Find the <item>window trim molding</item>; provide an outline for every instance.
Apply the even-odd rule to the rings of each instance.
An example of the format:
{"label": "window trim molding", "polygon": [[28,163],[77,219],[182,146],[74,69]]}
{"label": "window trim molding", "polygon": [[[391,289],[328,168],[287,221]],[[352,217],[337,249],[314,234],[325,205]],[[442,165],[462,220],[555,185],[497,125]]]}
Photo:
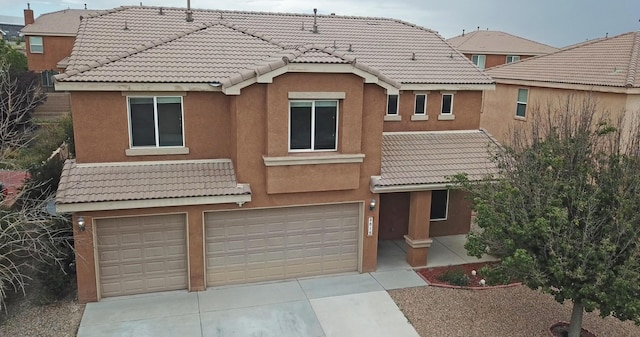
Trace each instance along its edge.
{"label": "window trim molding", "polygon": [[[431,212],[430,215],[430,222],[446,221],[448,220],[448,216],[450,197],[450,190],[448,189],[442,189],[445,190],[447,192],[446,201],[445,206],[446,204],[445,211],[445,216],[444,218],[432,219],[431,216]],[[436,191],[443,191],[441,190],[432,190],[432,196],[431,200],[433,200],[433,192]]]}
{"label": "window trim molding", "polygon": [[[387,94],[386,107],[385,117],[386,116],[400,116],[399,106],[400,100],[400,95],[399,93],[397,94]],[[396,105],[396,113],[394,114],[389,114],[389,97],[393,95],[393,96],[397,96]]]}
{"label": "window trim molding", "polygon": [[[30,36],[28,37],[29,43],[29,52],[32,54],[43,54],[44,52],[44,38],[41,36]],[[39,38],[41,43],[40,44],[36,44],[36,46],[40,46],[42,50],[40,51],[33,51],[33,46],[32,39],[34,38]]]}
{"label": "window trim molding", "polygon": [[277,157],[273,157],[263,156],[264,165],[267,167],[280,166],[307,165],[330,164],[363,163],[366,154],[342,154],[334,153],[336,154],[318,155],[283,156]]}
{"label": "window trim molding", "polygon": [[[520,55],[506,55],[505,61],[506,63],[507,64],[515,62],[522,60],[521,59]],[[512,60],[513,61],[509,62],[509,58],[511,58]],[[518,58],[515,60],[512,58]]]}
{"label": "window trim molding", "polygon": [[[486,54],[472,54],[471,57],[471,62],[477,67],[482,70],[484,70],[486,67]],[[481,67],[473,61],[474,56],[478,58],[478,60],[481,56],[483,61],[482,63],[482,67]]]}
{"label": "window trim molding", "polygon": [[[439,116],[453,116],[454,114],[454,100],[455,92],[442,92],[441,95],[441,105],[440,114]],[[450,95],[451,97],[451,101],[450,112],[448,113],[443,113],[444,101],[444,96],[447,96],[445,95]],[[454,118],[446,118],[442,120],[456,119]],[[439,118],[440,121],[440,117]]]}
{"label": "window trim molding", "polygon": [[411,116],[411,121],[427,121],[429,120],[429,116],[427,114],[419,115],[415,115],[415,114]]}
{"label": "window trim molding", "polygon": [[[414,121],[413,116],[423,116],[427,115],[427,95],[423,93],[415,93],[414,96],[414,112],[412,118]],[[418,96],[424,96],[424,105],[423,109],[424,109],[422,113],[418,113],[416,110],[417,108],[417,104]]]}
{"label": "window trim molding", "polygon": [[288,99],[313,100],[338,100],[346,98],[346,92],[288,92]]}
{"label": "window trim molding", "polygon": [[139,147],[134,148],[130,148],[125,150],[125,156],[143,156],[166,155],[184,155],[189,154],[189,150],[190,151],[188,147],[165,147],[157,148]]}
{"label": "window trim molding", "polygon": [[[161,95],[155,96],[138,95],[137,93],[134,95],[126,95],[126,101],[128,122],[129,144],[129,148],[124,152],[128,155],[142,155],[136,153],[157,153],[158,155],[167,154],[166,151],[159,151],[155,149],[182,149],[186,148],[188,154],[188,148],[186,147],[184,113],[184,100],[182,95]],[[179,97],[181,106],[181,118],[182,146],[159,146],[159,139],[157,111],[157,97]],[[132,126],[131,119],[130,98],[149,98],[150,96],[153,100],[154,108],[154,125],[156,136],[156,146],[133,146]],[[183,153],[174,153],[177,154],[185,154]],[[147,150],[145,151],[138,151],[140,150]],[[134,150],[132,151],[127,151],[128,150]]]}
{"label": "window trim molding", "polygon": [[[287,130],[288,142],[288,153],[298,153],[305,152],[309,153],[322,152],[334,152],[338,150],[339,130],[339,114],[340,100],[336,99],[331,99],[327,100],[319,99],[315,100],[311,99],[304,100],[288,100],[288,126]],[[315,150],[314,148],[315,142],[314,138],[315,134],[315,128],[314,130],[315,122],[315,101],[336,101],[335,137],[335,145],[333,149],[323,149]],[[311,149],[291,149],[291,101],[302,102],[312,102],[311,131]]]}

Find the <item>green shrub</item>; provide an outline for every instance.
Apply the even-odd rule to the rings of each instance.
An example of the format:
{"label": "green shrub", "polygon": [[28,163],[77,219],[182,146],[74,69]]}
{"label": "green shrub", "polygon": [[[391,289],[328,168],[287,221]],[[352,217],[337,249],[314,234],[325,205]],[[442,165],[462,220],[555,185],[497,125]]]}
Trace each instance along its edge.
{"label": "green shrub", "polygon": [[464,270],[461,268],[451,269],[447,270],[438,276],[438,280],[456,286],[468,286],[470,282],[469,276],[465,274]]}
{"label": "green shrub", "polygon": [[484,277],[486,281],[486,284],[491,286],[496,285],[500,285],[509,284],[511,281],[511,277],[504,272],[504,271],[499,268],[495,266],[487,266],[482,267],[479,271],[480,275]]}

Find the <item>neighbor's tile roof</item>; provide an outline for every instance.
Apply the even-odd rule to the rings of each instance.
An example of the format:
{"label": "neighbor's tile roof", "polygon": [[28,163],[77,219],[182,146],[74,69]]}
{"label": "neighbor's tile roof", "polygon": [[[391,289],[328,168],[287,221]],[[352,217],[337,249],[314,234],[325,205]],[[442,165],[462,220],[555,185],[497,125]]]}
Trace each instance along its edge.
{"label": "neighbor's tile roof", "polygon": [[24,35],[49,35],[74,36],[77,34],[81,16],[85,17],[88,15],[97,13],[97,11],[95,10],[66,9],[41,15],[36,19],[34,23],[25,26],[21,31]]}
{"label": "neighbor's tile roof", "polygon": [[59,185],[56,198],[56,204],[67,204],[95,202],[139,200],[232,195],[251,194],[249,186],[237,184],[233,166],[231,161],[191,161],[162,163],[158,162],[148,163],[141,162],[133,163],[121,163],[97,164],[93,165],[83,164],[78,165],[74,160],[67,160],[64,166]]}
{"label": "neighbor's tile roof", "polygon": [[185,21],[185,9],[164,7],[162,16],[158,7],[119,7],[118,8],[85,18],[81,23],[67,73],[56,76],[58,81],[87,81],[116,82],[120,81],[202,83],[235,81],[233,77],[245,77],[256,68],[273,61],[274,55],[285,52],[288,62],[301,55],[290,57],[294,51],[306,51],[304,57],[298,58],[295,62],[328,63],[352,63],[380,73],[395,82],[437,84],[489,84],[494,82],[433,31],[394,19],[321,15],[317,17],[318,33],[312,32],[314,15],[207,10],[193,10],[194,21],[190,23]]}
{"label": "neighbor's tile roof", "polygon": [[640,32],[630,32],[613,37],[594,40],[590,42],[582,43],[570,48],[563,49],[555,53],[528,59],[515,63],[500,66],[487,70],[487,73],[496,79],[508,79],[573,84],[621,87],[640,87]]}
{"label": "neighbor's tile roof", "polygon": [[446,40],[463,53],[493,54],[506,55],[541,55],[551,53],[559,50],[557,48],[520,37],[499,31],[479,30],[473,32],[467,33]]}
{"label": "neighbor's tile roof", "polygon": [[497,150],[498,142],[484,130],[469,130],[464,131],[408,132],[392,132],[383,134],[382,152],[381,177],[374,182],[375,186],[426,185],[449,183],[448,177],[461,173],[467,173],[470,179],[479,180],[490,174],[494,174],[498,172],[496,164],[490,160],[491,151]]}

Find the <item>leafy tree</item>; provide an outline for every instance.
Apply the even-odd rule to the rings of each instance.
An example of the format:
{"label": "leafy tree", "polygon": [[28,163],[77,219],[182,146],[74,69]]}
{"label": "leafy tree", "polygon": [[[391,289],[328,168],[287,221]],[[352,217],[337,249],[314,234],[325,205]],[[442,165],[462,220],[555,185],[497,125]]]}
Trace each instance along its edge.
{"label": "leafy tree", "polygon": [[16,50],[9,45],[4,40],[0,40],[0,63],[4,63],[9,67],[10,75],[13,77],[21,73],[27,72],[28,69],[26,56],[20,52]]}
{"label": "leafy tree", "polygon": [[570,337],[580,337],[583,313],[598,309],[601,317],[612,316],[640,324],[640,139],[640,124],[609,119],[597,109],[596,101],[589,97],[579,101],[570,96],[559,108],[533,109],[530,114],[537,117],[530,128],[515,131],[510,143],[491,154],[500,170],[499,175],[487,178],[480,182],[471,182],[463,175],[454,176],[454,183],[470,193],[480,232],[470,233],[465,246],[470,254],[478,257],[487,252],[500,258],[501,262],[494,272],[505,276],[519,278],[529,287],[551,294],[560,304],[569,299],[573,304],[569,333]]}

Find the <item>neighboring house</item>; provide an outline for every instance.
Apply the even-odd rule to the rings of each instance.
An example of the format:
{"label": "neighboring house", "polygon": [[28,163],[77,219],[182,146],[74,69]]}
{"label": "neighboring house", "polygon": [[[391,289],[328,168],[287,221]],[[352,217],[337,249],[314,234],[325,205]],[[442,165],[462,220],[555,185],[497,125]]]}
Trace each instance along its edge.
{"label": "neighboring house", "polygon": [[584,42],[551,54],[525,60],[518,63],[501,66],[487,70],[487,74],[493,77],[496,82],[496,90],[485,92],[481,126],[487,129],[502,143],[510,138],[510,130],[527,126],[536,118],[531,114],[564,104],[570,94],[578,105],[586,95],[597,99],[599,110],[608,113],[612,118],[621,117],[636,117],[640,111],[640,32],[630,32],[616,36]]}
{"label": "neighboring house", "polygon": [[70,109],[69,94],[64,92],[53,93],[53,81],[52,76],[64,71],[72,51],[81,17],[96,12],[89,10],[68,9],[41,15],[35,20],[33,10],[29,7],[24,12],[24,27],[21,31],[25,38],[28,69],[40,74],[42,88],[47,92],[47,101],[36,108],[34,116],[39,119],[53,119],[69,113]]}
{"label": "neighboring house", "polygon": [[499,31],[482,30],[478,30],[473,32],[466,33],[446,40],[455,47],[473,62],[477,66],[481,69],[489,68],[504,64],[526,59],[534,56],[543,55],[557,51],[557,48]]}
{"label": "neighboring house", "polygon": [[10,16],[0,15],[0,35],[6,40],[12,41],[10,40],[16,39],[20,37],[20,31],[24,26],[22,18]]}
{"label": "neighboring house", "polygon": [[407,260],[412,266],[425,266],[432,236],[466,233],[470,226],[471,208],[461,192],[447,190],[447,176],[466,171],[473,179],[495,170],[485,151],[496,142],[479,128],[482,90],[495,88],[492,80],[431,30],[397,20],[376,18],[180,9],[136,6],[119,8],[83,18],[66,73],[56,76],[56,89],[71,91],[76,159],[65,163],[56,199],[57,211],[73,213],[79,302],[87,302],[106,297],[178,289],[197,291],[213,286],[354,271],[365,272],[376,270],[378,239],[401,238],[408,243]]}

